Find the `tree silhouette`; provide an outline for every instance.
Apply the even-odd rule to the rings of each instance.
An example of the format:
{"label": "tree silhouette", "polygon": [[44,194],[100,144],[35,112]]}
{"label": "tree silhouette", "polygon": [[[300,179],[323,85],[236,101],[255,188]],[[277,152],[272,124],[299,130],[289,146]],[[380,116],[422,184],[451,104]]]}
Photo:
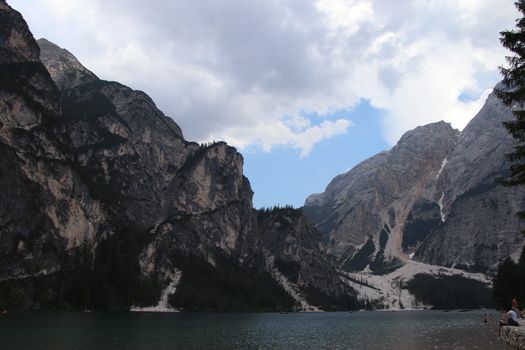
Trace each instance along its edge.
{"label": "tree silhouette", "polygon": [[[502,181],[507,185],[512,186],[525,184],[525,16],[516,20],[516,28],[512,30],[507,30],[500,32],[501,35],[500,40],[503,46],[513,53],[506,58],[509,67],[499,67],[504,79],[502,86],[495,89],[496,95],[507,105],[513,109],[514,119],[503,123],[505,127],[517,142],[512,152],[506,155],[507,159],[511,162],[511,175]],[[515,2],[516,8],[523,14],[525,14],[525,0],[519,0]],[[525,218],[525,212],[518,212],[519,218]]]}

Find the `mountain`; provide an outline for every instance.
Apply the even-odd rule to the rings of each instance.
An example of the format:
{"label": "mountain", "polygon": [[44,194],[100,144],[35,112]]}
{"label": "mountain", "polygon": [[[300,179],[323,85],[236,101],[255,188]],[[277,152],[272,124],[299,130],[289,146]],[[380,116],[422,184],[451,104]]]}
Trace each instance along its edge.
{"label": "mountain", "polygon": [[340,175],[333,179],[322,194],[313,195],[307,198],[304,208],[305,213],[329,239],[331,251],[339,261],[343,269],[350,271],[363,269],[368,265],[372,271],[378,272],[399,265],[405,259],[402,244],[405,223],[412,207],[416,202],[432,195],[432,187],[444,159],[453,149],[458,137],[459,132],[443,121],[414,129],[403,135],[397,145],[389,151],[382,152],[362,162],[345,174]]}
{"label": "mountain", "polygon": [[333,254],[342,281],[357,291],[360,300],[371,307],[400,309],[429,307],[446,308],[492,306],[490,275],[502,260],[510,256],[517,259],[524,243],[516,213],[525,208],[525,189],[500,185],[499,179],[509,174],[510,165],[505,156],[513,147],[514,141],[501,123],[512,118],[512,112],[492,93],[483,107],[461,133],[442,122],[421,126],[403,135],[397,145],[362,162],[346,173],[336,176],[328,185],[323,193],[311,195],[306,199],[303,212],[327,238],[329,252]]}
{"label": "mountain", "polygon": [[[345,284],[341,283],[339,273],[333,266],[330,259],[323,235],[305,218],[301,210],[288,207],[284,208],[262,209],[258,211],[258,222],[263,246],[268,257],[267,263],[275,278],[282,281],[287,290],[299,300],[305,309],[316,310],[308,307],[308,301],[325,309],[355,308],[361,306],[356,303],[354,290],[348,291]],[[305,291],[310,300],[301,300],[300,294],[301,290]]]}
{"label": "mountain", "polygon": [[[525,207],[523,189],[501,187],[495,179],[506,174],[508,164],[503,156],[511,149],[513,141],[500,124],[511,117],[510,111],[491,94],[485,106],[461,134],[443,121],[409,130],[391,150],[380,153],[334,179],[323,193],[310,196],[301,210],[287,207],[259,210],[252,208],[252,187],[243,173],[243,156],[223,141],[200,145],[186,140],[180,127],[157,108],[149,96],[118,83],[99,79],[69,52],[45,39],[35,40],[20,14],[0,0],[0,181],[4,192],[0,199],[0,308],[106,309],[159,311],[184,310],[290,310],[353,309],[365,306],[385,308],[457,307],[424,286],[444,285],[450,295],[485,306],[488,279],[484,273],[502,258],[517,253],[523,244],[513,213]],[[469,294],[472,289],[482,291],[476,295]]]}
{"label": "mountain", "polygon": [[[6,190],[0,200],[0,306],[10,308],[75,308],[122,309],[150,307],[154,309],[237,310],[315,309],[333,307],[357,307],[353,289],[342,283],[322,244],[323,236],[297,213],[290,217],[278,211],[259,217],[252,205],[252,192],[249,181],[243,174],[243,158],[235,149],[222,142],[201,145],[185,140],[179,126],[160,111],[146,94],[118,83],[102,80],[86,68],[69,52],[44,39],[35,41],[21,15],[0,0],[0,174],[0,185]],[[276,229],[276,225],[289,220],[292,224]]]}
{"label": "mountain", "polygon": [[524,242],[516,213],[525,207],[525,189],[521,187],[506,187],[501,185],[499,179],[510,175],[510,164],[504,156],[512,151],[515,141],[503,126],[501,122],[513,119],[512,111],[498,99],[494,94],[490,94],[481,110],[464,129],[454,150],[447,159],[436,185],[434,199],[440,207],[441,222],[429,229],[431,233],[416,251],[415,258],[429,263],[479,271],[486,271],[509,256],[518,257]]}
{"label": "mountain", "polygon": [[71,165],[72,157],[65,147],[63,140],[55,131],[61,122],[60,94],[44,66],[39,60],[39,48],[21,17],[4,2],[0,2],[0,39],[0,139],[0,182],[4,191],[0,201],[0,280],[23,279],[32,276],[44,276],[60,269],[61,252],[78,245],[83,236],[90,237],[94,235],[94,225],[98,224],[99,212],[97,204],[86,191],[85,186],[79,175],[74,172]]}
{"label": "mountain", "polygon": [[310,196],[305,201],[304,212],[328,238],[332,253],[337,257],[340,268],[349,272],[366,270],[378,274],[388,273],[413,259],[425,263],[473,271],[486,272],[501,260],[511,255],[519,254],[524,243],[520,233],[516,212],[525,208],[525,192],[523,188],[501,186],[497,178],[506,176],[510,166],[504,155],[512,149],[514,142],[501,123],[512,118],[512,112],[492,93],[483,107],[461,133],[442,122],[422,126],[406,133],[390,151],[380,153],[359,164],[348,172],[334,178],[323,193]]}

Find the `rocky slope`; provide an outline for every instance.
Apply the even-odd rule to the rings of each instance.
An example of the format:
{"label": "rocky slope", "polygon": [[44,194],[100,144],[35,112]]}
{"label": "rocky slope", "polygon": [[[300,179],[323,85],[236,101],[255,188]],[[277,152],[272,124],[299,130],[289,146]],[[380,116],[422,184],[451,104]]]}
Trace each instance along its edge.
{"label": "rocky slope", "polygon": [[448,123],[440,122],[420,127],[406,133],[395,147],[389,151],[383,152],[359,164],[348,172],[333,179],[327,187],[324,193],[310,196],[306,201],[304,211],[329,238],[331,250],[345,270],[361,270],[368,267],[379,272],[399,264],[404,257],[402,244],[405,225],[411,209],[417,201],[432,195],[432,187],[444,159],[453,149],[458,136],[458,131],[453,129]]}
{"label": "rocky slope", "polygon": [[[298,269],[300,280],[295,280],[275,262],[293,260],[288,251],[277,249],[269,221],[260,227],[251,201],[252,193],[249,182],[243,175],[243,158],[235,149],[222,142],[202,145],[186,141],[176,123],[159,111],[148,95],[117,83],[100,80],[67,51],[46,40],[35,42],[21,15],[0,0],[0,163],[0,183],[7,191],[0,199],[0,306],[17,307],[65,307],[126,308],[131,306],[160,305],[194,309],[312,308],[310,301],[328,305],[350,293],[351,289],[341,284],[323,249],[313,249],[320,241],[306,225],[298,226],[275,239],[296,239],[294,251],[300,252],[301,261],[313,261],[314,265],[301,263]],[[327,286],[316,281],[322,274]]]}
{"label": "rocky slope", "polygon": [[53,131],[61,122],[60,94],[44,66],[39,60],[39,49],[19,13],[15,12],[4,2],[0,2],[0,156],[0,182],[4,191],[0,201],[0,280],[48,274],[60,269],[61,251],[80,245],[81,240],[93,238],[102,218],[98,202],[91,197],[79,175],[74,172],[71,165],[72,157],[64,145],[64,140]]}
{"label": "rocky slope", "polygon": [[513,140],[500,123],[513,117],[511,111],[491,93],[482,109],[460,134],[443,122],[427,125],[406,133],[392,150],[381,153],[361,163],[347,173],[334,178],[323,193],[310,196],[305,203],[304,211],[328,237],[334,254],[339,258],[340,267],[348,271],[370,271],[381,274],[400,266],[410,258],[426,263],[485,272],[507,256],[519,253],[523,244],[515,212],[525,207],[523,188],[501,186],[497,179],[507,173],[509,166],[504,155],[512,149]]}
{"label": "rocky slope", "polygon": [[[302,305],[304,309],[316,310],[318,307],[309,307],[309,302],[327,309],[345,306],[350,308],[360,306],[355,303],[353,291],[340,282],[339,274],[330,261],[324,238],[320,232],[305,218],[301,209],[286,208],[262,209],[258,211],[258,222],[263,246],[267,257],[268,270],[291,292]],[[323,295],[332,296],[329,298],[323,297]]]}
{"label": "rocky slope", "polygon": [[512,119],[511,110],[500,101],[495,95],[491,93],[482,109],[463,131],[454,150],[449,156],[436,184],[434,200],[440,207],[440,221],[427,225],[431,233],[417,250],[415,258],[429,263],[485,271],[510,255],[518,255],[524,242],[520,232],[520,224],[515,214],[521,209],[525,208],[525,189],[521,187],[505,187],[499,183],[498,178],[508,176],[510,165],[504,155],[510,153],[516,142],[502,125],[503,121]]}

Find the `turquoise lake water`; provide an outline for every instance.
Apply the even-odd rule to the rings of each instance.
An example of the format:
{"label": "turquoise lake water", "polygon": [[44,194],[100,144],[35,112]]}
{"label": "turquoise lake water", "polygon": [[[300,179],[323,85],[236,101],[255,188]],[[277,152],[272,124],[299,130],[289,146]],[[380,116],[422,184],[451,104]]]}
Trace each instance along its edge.
{"label": "turquoise lake water", "polygon": [[147,350],[180,349],[390,349],[411,350],[440,349],[511,349],[496,338],[496,323],[484,324],[482,320],[484,311],[461,312],[423,311],[408,311],[404,312],[357,312],[301,313],[280,314],[275,313],[198,313],[143,314],[98,312],[90,313],[56,312],[16,312],[6,317],[0,317],[0,350],[46,349],[60,350],[107,349]]}

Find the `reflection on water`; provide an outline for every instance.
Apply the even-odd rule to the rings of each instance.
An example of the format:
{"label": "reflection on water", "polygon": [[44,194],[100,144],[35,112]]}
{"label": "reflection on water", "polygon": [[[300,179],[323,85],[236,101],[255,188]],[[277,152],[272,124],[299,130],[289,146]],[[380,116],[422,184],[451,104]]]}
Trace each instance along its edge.
{"label": "reflection on water", "polygon": [[267,314],[241,313],[201,313],[145,314],[139,316],[132,313],[96,313],[36,312],[14,313],[7,317],[0,318],[0,349],[55,349],[60,350],[81,349],[151,349],[156,350],[173,349],[379,349],[419,350],[424,349],[509,349],[496,336],[496,324],[483,324],[482,318],[484,311],[464,312],[413,311],[409,312],[360,312]]}

